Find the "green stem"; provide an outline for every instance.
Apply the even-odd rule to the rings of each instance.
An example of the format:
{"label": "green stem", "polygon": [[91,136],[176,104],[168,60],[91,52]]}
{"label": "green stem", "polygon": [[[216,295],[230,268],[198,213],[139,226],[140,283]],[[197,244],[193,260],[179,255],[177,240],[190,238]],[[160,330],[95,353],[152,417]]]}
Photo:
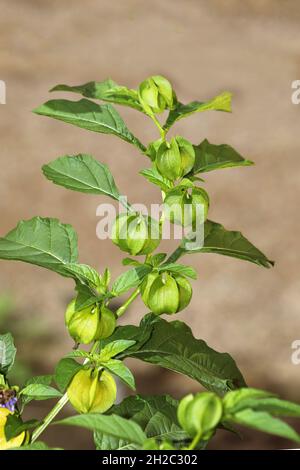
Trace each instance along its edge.
{"label": "green stem", "polygon": [[116,312],[117,317],[119,317],[123,315],[129,306],[136,298],[139,294],[140,292],[140,288],[138,287],[130,296],[125,302]]}
{"label": "green stem", "polygon": [[165,140],[166,135],[167,131],[164,129],[163,128],[158,120],[155,116],[155,115],[148,114],[150,118],[151,118],[158,128],[162,139]]}
{"label": "green stem", "polygon": [[196,446],[201,438],[202,434],[202,433],[203,432],[199,431],[194,438],[191,443],[187,450],[193,450]]}
{"label": "green stem", "polygon": [[[68,402],[69,400],[68,396],[66,392],[60,399],[45,418],[44,419],[41,425],[34,430],[32,434],[31,442],[35,442],[37,439],[43,432],[53,420],[62,409]],[[97,340],[93,345],[90,351],[91,354],[95,353],[97,350],[99,343]],[[84,364],[88,362],[90,360],[88,359],[84,360]]]}
{"label": "green stem", "polygon": [[166,263],[171,263],[175,262],[182,256],[183,252],[182,248],[179,246],[168,258],[165,262]]}

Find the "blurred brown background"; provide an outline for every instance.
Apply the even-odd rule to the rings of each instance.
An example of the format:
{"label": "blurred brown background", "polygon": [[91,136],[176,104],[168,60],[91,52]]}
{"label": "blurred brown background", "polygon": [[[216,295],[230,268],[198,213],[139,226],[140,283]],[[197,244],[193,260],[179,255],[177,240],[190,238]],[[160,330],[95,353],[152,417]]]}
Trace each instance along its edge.
{"label": "blurred brown background", "polygon": [[[181,101],[206,100],[226,89],[234,93],[233,114],[213,112],[202,113],[181,121],[175,127],[175,131],[198,143],[207,137],[212,143],[228,143],[257,164],[252,168],[221,170],[208,174],[206,185],[212,200],[210,217],[231,229],[238,229],[271,258],[276,260],[276,268],[268,270],[237,260],[210,254],[184,259],[199,270],[199,279],[194,285],[194,297],[187,311],[176,317],[192,325],[195,336],[204,338],[213,348],[233,354],[249,385],[277,391],[285,398],[300,401],[300,367],[291,363],[291,342],[300,337],[299,293],[299,190],[300,151],[299,132],[300,107],[291,103],[291,82],[300,78],[299,43],[300,4],[294,0],[232,0],[207,2],[200,0],[96,0],[2,0],[0,22],[0,78],[7,84],[7,105],[0,105],[0,126],[1,138],[0,233],[5,234],[22,218],[26,219],[36,215],[56,217],[73,225],[79,234],[80,260],[102,270],[109,265],[115,277],[122,271],[120,251],[108,241],[102,242],[96,238],[96,206],[107,199],[67,191],[53,185],[42,176],[40,168],[45,163],[63,154],[90,153],[110,166],[120,190],[127,193],[131,202],[159,202],[159,192],[155,187],[145,186],[143,177],[136,175],[147,163],[135,148],[113,137],[88,132],[60,122],[34,115],[30,110],[50,98],[47,91],[57,83],[79,84],[92,80],[100,81],[110,77],[131,88],[151,74],[165,74],[172,82]],[[0,275],[1,293],[13,297],[14,308],[1,327],[16,332],[18,350],[24,364],[35,373],[50,373],[56,362],[72,344],[64,330],[63,315],[66,303],[73,296],[73,283],[45,270],[15,262],[1,262]],[[131,362],[137,376],[138,391],[142,393],[170,393],[177,397],[198,388],[197,384],[178,375],[136,362]],[[244,442],[223,432],[212,443],[211,448],[270,448],[289,447],[290,443],[257,433],[247,432]],[[157,132],[144,117],[132,110],[118,108],[131,130],[145,143],[157,137]],[[45,436],[50,444],[72,447],[89,448],[90,434],[72,430],[72,443],[66,430],[56,428]],[[137,323],[146,310],[140,302],[136,302],[124,320]],[[35,409],[36,415],[44,416],[50,404],[42,401]]]}

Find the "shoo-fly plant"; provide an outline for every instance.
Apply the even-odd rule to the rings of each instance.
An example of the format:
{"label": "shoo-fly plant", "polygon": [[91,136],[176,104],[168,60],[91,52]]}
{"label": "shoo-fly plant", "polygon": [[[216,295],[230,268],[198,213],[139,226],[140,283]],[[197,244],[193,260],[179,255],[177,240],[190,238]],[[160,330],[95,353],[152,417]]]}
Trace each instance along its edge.
{"label": "shoo-fly plant", "polygon": [[[300,442],[300,435],[281,417],[300,417],[300,405],[281,400],[272,393],[248,387],[231,355],[215,351],[202,340],[194,337],[190,327],[180,320],[170,321],[169,315],[178,314],[192,302],[192,281],[197,277],[193,268],[178,261],[185,255],[215,253],[247,261],[268,269],[274,264],[238,231],[232,231],[209,219],[209,197],[203,186],[202,174],[229,167],[252,165],[229,145],[216,145],[205,140],[195,145],[182,136],[168,137],[168,130],[179,120],[196,113],[211,110],[231,112],[231,93],[225,92],[205,102],[194,101],[187,104],[180,103],[170,82],[160,75],[145,79],[135,91],[111,81],[91,82],[78,86],[59,85],[51,90],[78,93],[85,97],[77,101],[53,99],[34,110],[36,114],[51,117],[90,131],[114,135],[136,147],[145,158],[145,168],[141,172],[142,177],[161,189],[164,210],[158,219],[137,211],[121,194],[107,165],[84,153],[62,156],[43,166],[43,173],[48,180],[69,190],[109,197],[126,207],[114,220],[111,237],[116,246],[131,256],[123,259],[124,272],[112,281],[109,269],[104,266],[101,274],[94,268],[78,261],[77,235],[73,227],[52,218],[35,217],[21,222],[0,240],[0,259],[21,261],[54,271],[59,275],[74,280],[76,292],[72,301],[61,314],[61,323],[75,342],[74,348],[59,361],[53,374],[33,377],[19,388],[10,382],[10,372],[14,363],[16,351],[11,333],[0,335],[0,448],[48,449],[40,436],[49,425],[81,426],[92,430],[97,450],[128,449],[204,449],[220,427],[233,433],[237,424]],[[179,401],[169,395],[153,396],[131,395],[116,404],[118,382],[122,381],[129,389],[135,390],[134,376],[125,363],[127,358],[135,358],[187,376],[199,383],[199,392],[182,397]],[[147,116],[158,129],[158,139],[146,145],[131,133],[113,104],[127,106]],[[192,237],[185,232],[179,245],[173,253],[157,252],[162,238],[163,227],[166,222],[195,230],[203,230],[202,243],[191,244]],[[31,400],[45,400],[50,398],[58,400],[43,420],[23,420],[23,411]],[[118,320],[140,294],[145,306],[145,314],[139,325],[118,325]],[[75,415],[61,420],[56,417],[68,401],[73,406]],[[126,299],[115,312],[112,301],[121,296]],[[168,115],[164,124],[160,115],[166,111]],[[80,345],[90,345],[88,350]]]}

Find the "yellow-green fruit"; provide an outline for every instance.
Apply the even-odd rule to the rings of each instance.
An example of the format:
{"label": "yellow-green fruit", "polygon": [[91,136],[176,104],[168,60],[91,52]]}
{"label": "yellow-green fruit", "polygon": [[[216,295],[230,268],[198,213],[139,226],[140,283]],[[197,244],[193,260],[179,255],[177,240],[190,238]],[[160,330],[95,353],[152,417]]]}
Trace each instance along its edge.
{"label": "yellow-green fruit", "polygon": [[156,164],[157,168],[161,175],[173,181],[181,178],[192,170],[195,160],[195,152],[191,143],[182,137],[179,136],[172,138],[170,142],[163,141],[157,149]]}
{"label": "yellow-green fruit", "polygon": [[96,339],[97,339],[97,335],[100,321],[99,310],[96,304],[78,311],[77,312],[75,306],[76,302],[75,298],[68,306],[65,315],[65,322],[69,332],[71,336],[77,343],[88,344]]}
{"label": "yellow-green fruit", "polygon": [[156,220],[150,217],[136,214],[129,215],[127,214],[120,214],[116,219],[112,228],[112,240],[121,250],[129,253],[132,255],[144,255],[149,254],[156,249],[160,242],[161,234],[159,224]]}
{"label": "yellow-green fruit", "polygon": [[114,403],[116,399],[117,390],[115,381],[110,373],[103,371],[97,371],[90,369],[83,369],[75,374],[67,390],[67,394],[70,401],[75,410],[80,413],[92,413],[94,412],[103,413],[109,409]]}
{"label": "yellow-green fruit", "polygon": [[143,107],[146,112],[149,113],[154,114],[163,112],[166,109],[173,109],[176,102],[176,96],[169,81],[165,78],[161,76],[152,76],[144,81],[140,84],[138,92],[139,100]]}
{"label": "yellow-green fruit", "polygon": [[141,290],[142,298],[146,306],[154,313],[158,315],[163,314],[173,314],[178,312],[185,308],[190,302],[192,295],[192,288],[188,280],[182,276],[163,272],[165,273],[150,273],[144,280],[141,286]]}
{"label": "yellow-green fruit", "polygon": [[18,447],[25,443],[28,433],[24,431],[15,437],[11,439],[8,442],[6,439],[4,430],[8,415],[13,414],[6,408],[0,408],[0,450],[5,450],[13,448]]}
{"label": "yellow-green fruit", "polygon": [[96,340],[108,338],[110,336],[111,336],[114,331],[115,330],[117,321],[116,316],[111,310],[104,306],[103,305],[100,309],[100,319],[96,336]]}
{"label": "yellow-green fruit", "polygon": [[164,211],[165,217],[173,223],[179,224],[185,227],[191,226],[193,227],[197,224],[202,225],[207,218],[209,206],[209,197],[206,191],[202,188],[195,187],[191,188],[184,186],[179,186],[174,189],[170,190],[167,194],[164,201]]}
{"label": "yellow-green fruit", "polygon": [[192,437],[199,433],[202,439],[208,438],[210,434],[215,428],[221,420],[223,413],[222,399],[212,392],[202,392],[204,393],[199,393],[194,396],[191,394],[182,399],[178,407],[177,414],[178,420],[182,428]]}

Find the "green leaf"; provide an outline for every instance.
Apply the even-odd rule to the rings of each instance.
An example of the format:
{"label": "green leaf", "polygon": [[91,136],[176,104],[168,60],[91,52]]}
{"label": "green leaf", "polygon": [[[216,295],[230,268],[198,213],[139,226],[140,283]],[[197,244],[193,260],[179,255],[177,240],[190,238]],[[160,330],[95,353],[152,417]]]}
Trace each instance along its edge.
{"label": "green leaf", "polygon": [[214,253],[232,257],[248,261],[264,267],[268,268],[274,265],[274,262],[270,260],[238,231],[231,231],[224,228],[221,224],[207,220],[204,227],[204,242],[203,247],[199,248],[190,249],[191,240],[183,239],[181,245],[177,251],[176,249],[176,255],[170,257],[169,261],[173,262],[185,254],[200,253]]}
{"label": "green leaf", "polygon": [[135,340],[130,340],[122,339],[124,340],[120,340],[112,341],[106,344],[101,351],[99,358],[99,360],[104,361],[106,361],[117,355],[121,353],[135,344]]}
{"label": "green leaf", "polygon": [[295,441],[300,443],[300,437],[298,433],[286,423],[277,418],[272,417],[269,413],[265,412],[258,411],[254,411],[250,409],[246,409],[237,413],[230,418],[232,422],[258,430],[264,432],[275,435]]}
{"label": "green leaf", "polygon": [[103,364],[104,367],[109,371],[120,378],[123,382],[133,390],[135,390],[135,382],[134,377],[132,373],[128,367],[121,361],[113,359],[110,359]]}
{"label": "green leaf", "polygon": [[300,405],[295,403],[280,399],[274,395],[274,394],[257,389],[242,389],[233,392],[229,392],[223,400],[225,412],[229,414],[234,414],[248,408],[258,411],[264,411],[276,416],[295,417],[300,417]]}
{"label": "green leaf", "polygon": [[84,129],[96,132],[115,135],[123,140],[136,146],[143,152],[146,150],[142,143],[129,131],[120,115],[111,104],[99,105],[86,99],[82,99],[79,101],[62,100],[51,100],[32,111],[37,114],[46,116],[69,123]]}
{"label": "green leaf", "polygon": [[65,269],[73,276],[77,279],[84,283],[86,283],[90,286],[94,288],[100,287],[101,283],[101,278],[97,271],[89,265],[73,263],[70,263],[65,265]]}
{"label": "green leaf", "polygon": [[274,394],[263,390],[251,388],[241,388],[241,389],[228,392],[223,399],[223,404],[225,412],[231,414],[235,412],[248,407],[248,403],[253,401],[258,402],[259,399],[265,398],[274,397]]}
{"label": "green leaf", "polygon": [[179,274],[183,276],[189,277],[193,279],[197,279],[197,273],[193,267],[180,264],[176,263],[166,263],[158,267],[159,271],[168,271],[175,274]]}
{"label": "green leaf", "polygon": [[97,99],[114,103],[116,104],[128,106],[139,111],[144,112],[142,107],[139,102],[138,98],[138,94],[136,90],[130,89],[124,86],[119,85],[111,79],[99,82],[92,81],[78,86],[70,86],[63,84],[57,85],[49,91],[59,91],[79,93],[88,98]]}
{"label": "green leaf", "polygon": [[231,112],[231,102],[232,94],[229,92],[223,92],[223,93],[206,102],[193,101],[185,105],[179,102],[174,110],[171,110],[163,129],[168,130],[178,120],[189,116],[197,112],[202,112],[208,110],[215,110],[220,111]]}
{"label": "green leaf", "polygon": [[158,253],[156,254],[151,256],[151,258],[150,262],[152,266],[157,267],[166,259],[167,255],[166,253]]}
{"label": "green leaf", "polygon": [[103,195],[103,194],[111,197],[116,200],[119,200],[120,196],[113,177],[107,165],[100,163],[90,155],[84,154],[80,154],[73,156],[68,155],[60,157],[46,165],[42,167],[43,172],[46,178],[58,185],[62,186],[68,189],[90,194]]}
{"label": "green leaf", "polygon": [[11,260],[17,260],[43,267],[56,272],[67,277],[73,277],[68,270],[65,269],[65,265],[71,263],[76,263],[78,258],[77,241],[77,236],[75,231],[70,225],[60,223],[57,219],[47,218],[35,217],[26,221],[20,221],[15,229],[11,231],[4,237],[0,239],[0,259]]}
{"label": "green leaf", "polygon": [[132,421],[128,420],[116,415],[104,415],[94,413],[96,414],[84,414],[69,417],[55,423],[54,424],[70,425],[82,427],[98,432],[102,432],[111,437],[127,440],[132,443],[141,446],[146,438],[145,434],[139,425]]}
{"label": "green leaf", "polygon": [[134,266],[140,266],[144,263],[142,263],[134,259],[127,257],[122,260],[122,264],[125,266],[131,265]]}
{"label": "green leaf", "polygon": [[123,273],[117,278],[113,284],[112,289],[112,293],[114,296],[118,296],[134,287],[138,286],[142,281],[145,276],[151,272],[152,268],[146,265],[142,265],[129,270]]}
{"label": "green leaf", "polygon": [[78,294],[76,298],[75,305],[76,310],[80,310],[88,307],[94,304],[99,301],[103,298],[103,295],[99,294],[97,294],[94,290],[92,293],[91,288],[83,284],[81,284],[77,282],[76,286],[76,290]]}
{"label": "green leaf", "polygon": [[23,422],[21,418],[15,414],[11,414],[7,416],[7,418],[4,429],[6,440],[9,440],[15,437],[20,434],[24,431],[37,427],[40,423],[39,421],[34,419],[26,422]]}
{"label": "green leaf", "polygon": [[[180,428],[177,418],[177,413],[178,401],[167,395],[161,396],[144,396],[136,395],[125,398],[119,405],[114,405],[108,412],[108,414],[115,414],[131,420],[139,425],[143,430],[148,438],[155,438],[160,441],[167,439],[176,442],[182,442],[188,439],[187,434]],[[126,439],[119,439],[110,437],[104,432],[96,432],[94,436],[96,446],[98,450],[112,450],[116,449],[121,450],[137,449],[139,447],[132,444]]]}
{"label": "green leaf", "polygon": [[202,143],[197,146],[194,146],[195,154],[195,163],[192,172],[193,174],[231,167],[244,166],[249,166],[254,164],[252,161],[244,159],[239,153],[230,146],[225,144],[218,145],[210,144],[206,138]]}
{"label": "green leaf", "polygon": [[2,374],[6,376],[8,372],[9,372],[13,365],[15,360],[16,352],[17,351],[14,345],[14,342],[13,337],[10,332],[5,334],[1,335],[0,336],[0,374]]}
{"label": "green leaf", "polygon": [[166,192],[172,188],[172,182],[160,174],[155,167],[151,167],[153,168],[145,169],[141,170],[140,173],[143,176],[150,182],[158,186],[165,192]]}
{"label": "green leaf", "polygon": [[78,358],[91,359],[92,355],[89,352],[82,350],[77,349],[70,352],[64,357],[69,358]]}
{"label": "green leaf", "polygon": [[203,385],[207,389],[222,395],[230,390],[246,386],[241,373],[237,367],[235,362],[229,354],[225,353],[220,353],[210,348],[203,340],[197,339],[193,336],[191,329],[184,323],[180,321],[176,321],[168,322],[153,314],[147,314],[142,320],[139,327],[133,328],[129,326],[118,327],[115,332],[109,339],[113,340],[125,338],[135,340],[136,344],[117,356],[117,359],[122,359],[126,357],[131,357],[163,367],[188,376],[194,379]]}
{"label": "green leaf", "polygon": [[20,395],[24,395],[29,398],[33,400],[45,400],[53,398],[58,398],[62,396],[62,395],[59,391],[52,387],[48,385],[46,385],[39,383],[33,383],[35,384],[30,384],[25,387],[25,388],[21,390]]}
{"label": "green leaf", "polygon": [[[40,375],[42,376],[38,376],[32,377],[26,381],[25,386],[31,385],[32,384],[36,384],[49,385],[52,383],[53,379],[53,375]],[[29,397],[31,396],[22,395],[22,404],[25,405],[29,403],[33,398]]]}
{"label": "green leaf", "polygon": [[54,450],[61,450],[59,449],[53,448],[49,448],[44,442],[40,441],[36,441],[36,442],[23,446],[15,448],[7,449],[10,450],[17,451],[15,450],[22,451],[28,451],[26,450],[33,451]]}
{"label": "green leaf", "polygon": [[55,369],[55,374],[54,379],[59,389],[62,393],[66,390],[73,377],[84,365],[77,363],[74,359],[70,358],[62,358],[58,363]]}

